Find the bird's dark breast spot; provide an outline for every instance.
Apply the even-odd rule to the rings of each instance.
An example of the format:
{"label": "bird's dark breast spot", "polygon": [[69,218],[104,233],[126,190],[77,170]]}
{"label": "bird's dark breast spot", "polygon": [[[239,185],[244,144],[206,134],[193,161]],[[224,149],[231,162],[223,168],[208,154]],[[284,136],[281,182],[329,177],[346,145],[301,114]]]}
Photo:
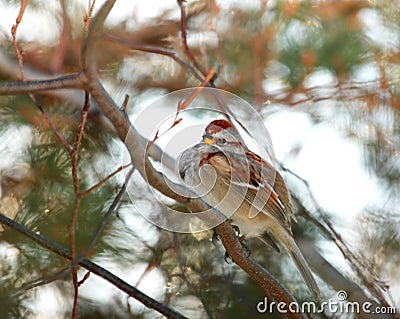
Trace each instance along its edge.
{"label": "bird's dark breast spot", "polygon": [[209,153],[209,154],[201,159],[199,163],[199,167],[203,166],[205,164],[209,163],[210,159],[216,155],[218,153]]}

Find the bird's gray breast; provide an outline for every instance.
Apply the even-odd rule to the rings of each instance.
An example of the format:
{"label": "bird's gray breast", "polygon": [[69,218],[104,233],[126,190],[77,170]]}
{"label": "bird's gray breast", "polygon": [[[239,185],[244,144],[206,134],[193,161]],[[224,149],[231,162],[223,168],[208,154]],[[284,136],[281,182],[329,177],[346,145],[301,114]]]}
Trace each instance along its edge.
{"label": "bird's gray breast", "polygon": [[197,172],[197,176],[198,174],[199,164],[201,159],[198,152],[198,146],[199,144],[194,145],[194,146],[187,149],[183,152],[182,152],[178,158],[178,166],[179,174],[183,181],[188,182],[188,179],[192,177],[193,173]]}

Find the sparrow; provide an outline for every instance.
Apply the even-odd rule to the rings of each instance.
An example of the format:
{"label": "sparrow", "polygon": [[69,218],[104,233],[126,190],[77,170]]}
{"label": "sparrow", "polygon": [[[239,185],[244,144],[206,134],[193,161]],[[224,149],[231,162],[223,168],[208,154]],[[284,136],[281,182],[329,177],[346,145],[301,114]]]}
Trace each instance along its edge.
{"label": "sparrow", "polygon": [[226,120],[215,120],[206,126],[201,142],[183,151],[178,158],[179,173],[184,183],[208,204],[225,215],[231,223],[239,229],[241,239],[256,237],[267,245],[279,252],[282,247],[291,257],[304,281],[315,298],[319,299],[320,291],[309,267],[294,239],[291,228],[291,220],[297,222],[290,200],[290,195],[287,187],[280,173],[267,161],[248,149],[244,141],[232,123]]}

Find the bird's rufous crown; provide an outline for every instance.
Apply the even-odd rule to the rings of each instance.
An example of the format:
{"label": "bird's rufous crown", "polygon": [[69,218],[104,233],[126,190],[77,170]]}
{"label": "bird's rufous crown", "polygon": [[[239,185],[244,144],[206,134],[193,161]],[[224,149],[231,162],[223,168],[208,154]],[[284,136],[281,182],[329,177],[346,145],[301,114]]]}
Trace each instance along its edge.
{"label": "bird's rufous crown", "polygon": [[208,134],[215,134],[221,131],[230,127],[232,127],[232,124],[229,122],[225,120],[215,120],[210,123],[210,125],[209,123],[205,129],[205,133]]}

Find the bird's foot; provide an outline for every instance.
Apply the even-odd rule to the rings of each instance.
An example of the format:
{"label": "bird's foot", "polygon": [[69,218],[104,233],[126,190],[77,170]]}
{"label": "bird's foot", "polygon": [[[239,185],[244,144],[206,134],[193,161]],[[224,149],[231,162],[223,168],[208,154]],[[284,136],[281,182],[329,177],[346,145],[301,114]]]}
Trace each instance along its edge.
{"label": "bird's foot", "polygon": [[237,237],[239,237],[239,239],[241,238],[240,231],[239,227],[235,225],[231,225],[234,230]]}
{"label": "bird's foot", "polygon": [[[220,238],[214,227],[213,232],[212,239],[212,243],[213,243],[215,247],[217,243],[219,240],[220,242]],[[240,231],[239,227],[235,225],[231,225],[234,230],[237,237],[240,237]],[[227,220],[230,222],[232,222],[232,220]]]}
{"label": "bird's foot", "polygon": [[[244,242],[245,238],[245,236],[240,234],[240,230],[238,226],[236,225],[231,225],[232,227],[235,231],[237,237],[242,247],[246,253],[246,258],[248,258],[250,256],[251,252],[250,250]],[[224,256],[225,262],[230,263],[229,261],[232,261],[232,259],[228,252],[229,251],[225,251],[225,255]]]}
{"label": "bird's foot", "polygon": [[220,241],[220,238],[218,234],[215,229],[213,229],[212,242],[214,246],[216,246],[218,241]]}

